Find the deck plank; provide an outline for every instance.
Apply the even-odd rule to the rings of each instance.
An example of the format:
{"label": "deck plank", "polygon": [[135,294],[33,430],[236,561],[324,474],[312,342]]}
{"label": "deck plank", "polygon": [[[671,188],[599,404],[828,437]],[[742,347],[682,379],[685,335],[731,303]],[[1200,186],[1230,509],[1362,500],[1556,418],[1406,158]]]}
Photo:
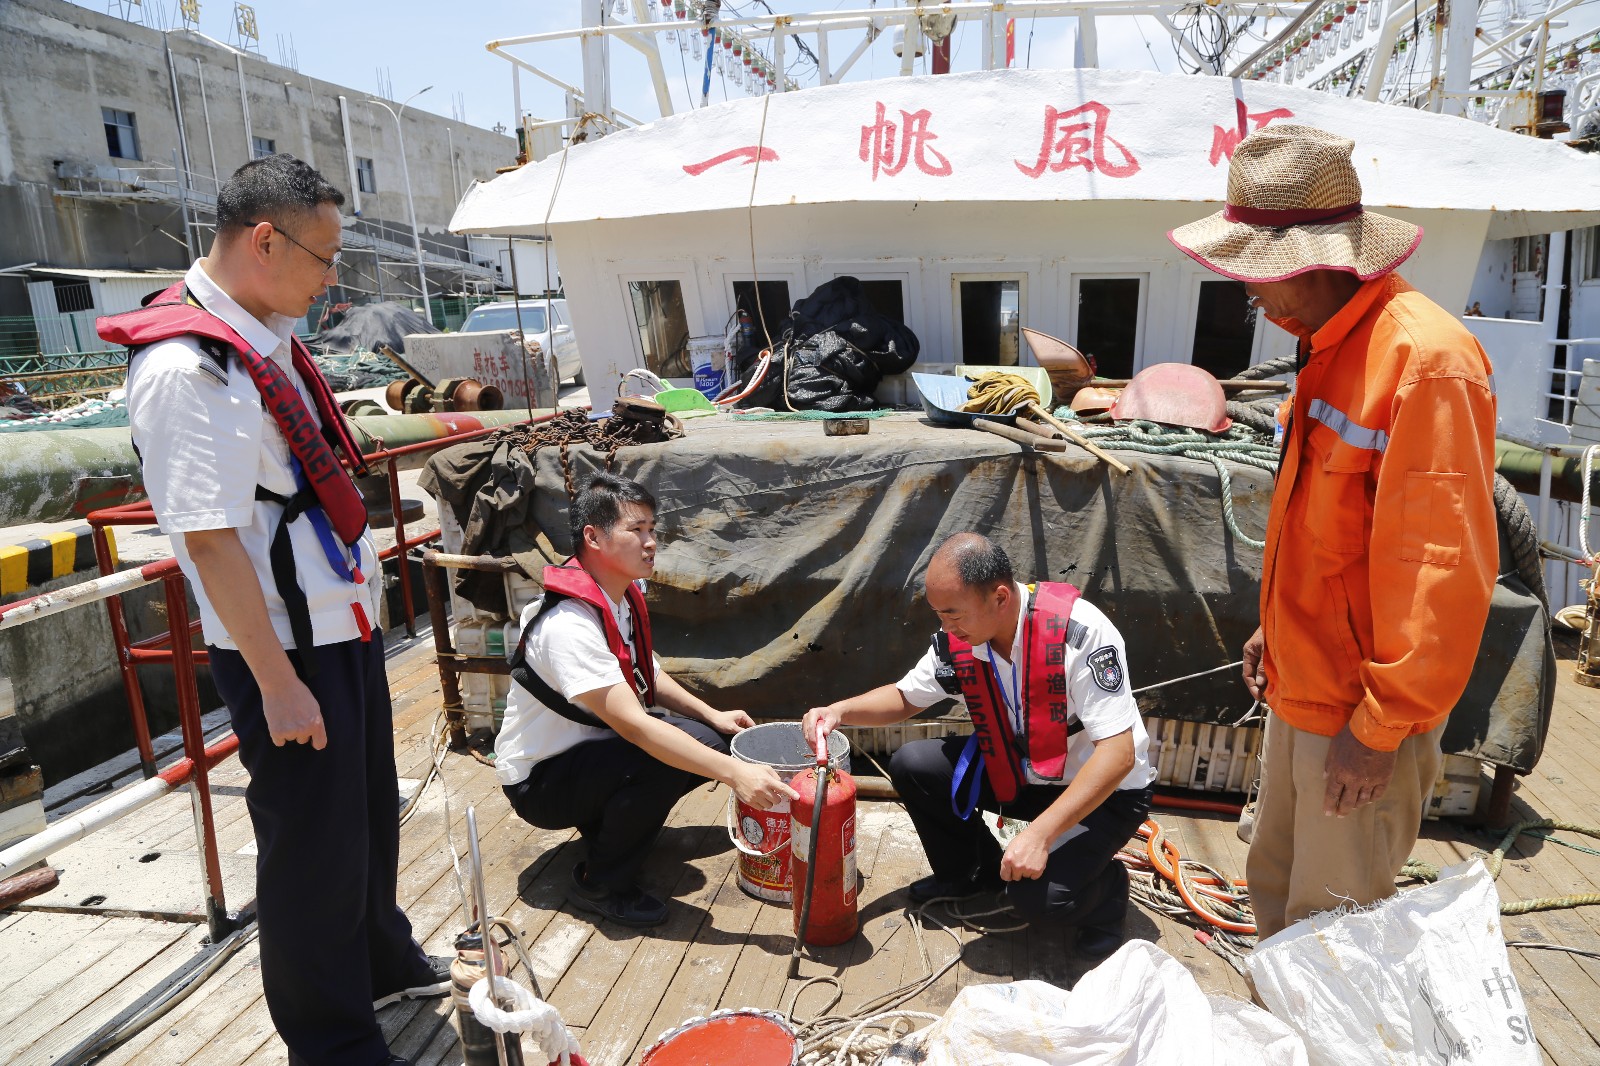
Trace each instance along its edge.
{"label": "deck plank", "polygon": [[[613,989],[617,987],[641,946],[668,934],[650,930],[638,931],[601,920],[572,965],[548,993],[547,1000],[560,1011],[567,1023],[590,1029]],[[678,805],[668,828],[663,831],[640,881],[661,895],[658,880],[665,878],[672,888],[666,894],[674,897],[704,883],[702,875],[692,867],[692,860],[715,848],[716,838],[723,832],[721,815],[725,794],[705,786],[690,792]],[[697,910],[692,919],[685,917],[685,905],[680,901],[669,904],[668,929],[688,920],[695,929],[701,916]],[[654,1012],[657,1000],[649,1004],[644,1021]],[[569,866],[562,876],[571,875]]]}
{"label": "deck plank", "polygon": [[[673,917],[663,929],[635,933],[572,910],[564,901],[565,884],[582,850],[573,833],[536,830],[512,814],[490,768],[454,751],[443,756],[444,781],[432,784],[402,832],[400,897],[420,940],[443,955],[463,924],[446,833],[464,850],[465,807],[477,808],[490,902],[530,944],[540,989],[560,1007],[596,1066],[622,1066],[665,1029],[717,1007],[754,1006],[783,1010],[798,983],[787,980],[792,921],[789,909],[752,900],[738,888],[736,856],[721,839],[725,791],[708,786],[691,793],[675,810],[644,880],[672,894]],[[67,1025],[32,1032],[0,1022],[0,1059],[66,1048],[187,957],[195,926],[170,942],[113,936],[104,917],[26,912],[0,917],[0,977],[26,1006],[59,991],[101,988],[92,1010]],[[838,974],[846,992],[835,1012],[846,1011],[923,972],[904,914],[904,886],[927,871],[926,860],[898,805],[863,800],[857,813],[863,935],[851,944],[809,953],[802,974]],[[281,1066],[285,1057],[261,999],[257,951],[249,945],[173,1012],[103,1061],[109,1065]],[[1546,757],[1534,774],[1519,780],[1516,811],[1588,824],[1600,821],[1600,758],[1587,751],[1600,731],[1600,697],[1571,683],[1571,660],[1563,660]],[[1546,1061],[1562,1066],[1600,1062],[1600,962],[1554,952],[1512,949],[1511,956]],[[1087,969],[1062,935],[963,932],[964,958],[951,974],[907,1007],[940,1011],[966,983],[1034,978],[1071,986]],[[429,740],[440,706],[431,642],[425,638],[393,650],[388,667],[394,692],[396,761],[403,777],[422,778],[432,762]],[[1499,886],[1505,900],[1589,890],[1600,881],[1600,857],[1524,837],[1507,861]],[[422,1066],[455,1066],[461,1061],[447,999],[389,1007],[378,1019],[393,1048]],[[1243,996],[1243,979],[1194,939],[1194,927],[1132,908],[1129,934],[1153,939],[1186,964],[1206,991]],[[1189,856],[1241,877],[1245,852],[1231,817],[1158,808],[1153,814]],[[146,845],[184,862],[194,849],[188,798],[178,793],[114,828],[129,850]],[[1586,945],[1600,932],[1600,906],[1504,918],[1507,937]],[[253,838],[241,795],[244,773],[233,759],[215,771],[219,850],[231,855]],[[1461,860],[1499,838],[1448,822],[1429,824],[1413,854],[1442,865]],[[943,960],[952,947],[948,934],[928,929],[929,954]],[[58,941],[64,951],[46,954],[38,945]],[[95,945],[74,957],[69,941]],[[245,900],[229,883],[232,906]],[[442,799],[451,794],[448,826]]]}
{"label": "deck plank", "polygon": [[[106,921],[82,936],[57,943],[55,936],[46,942],[42,963],[25,978],[28,996],[11,994],[15,985],[0,999],[0,1061],[19,1062],[22,1051],[54,1029],[68,1025],[90,1004],[99,1013],[99,998],[157,959],[176,941],[184,940],[192,930],[191,926],[123,918]],[[54,923],[62,933],[77,923]],[[53,915],[57,919],[77,916]]]}
{"label": "deck plank", "polygon": [[169,1013],[102,1060],[103,1066],[161,1066],[189,1061],[231,1020],[254,1010],[266,1010],[261,998],[258,949],[252,944],[243,948],[212,977]]}
{"label": "deck plank", "polygon": [[[48,1063],[59,1061],[102,1026],[161,984],[167,974],[175,972],[201,950],[205,933],[204,926],[190,926],[171,939],[164,949],[136,968],[118,964],[114,957],[108,955],[93,975],[82,975],[71,984],[71,995],[80,1005],[92,1003],[94,1010],[74,1010],[61,1024],[50,1024],[27,1047],[17,1046],[11,1061]],[[85,976],[93,976],[95,980],[84,980]]]}

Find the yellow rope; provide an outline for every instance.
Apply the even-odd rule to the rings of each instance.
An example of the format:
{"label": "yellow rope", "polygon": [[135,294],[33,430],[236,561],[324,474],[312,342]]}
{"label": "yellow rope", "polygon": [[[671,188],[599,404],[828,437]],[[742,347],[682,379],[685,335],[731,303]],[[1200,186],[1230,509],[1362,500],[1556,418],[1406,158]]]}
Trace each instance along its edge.
{"label": "yellow rope", "polygon": [[1033,384],[1020,375],[996,371],[985,373],[976,378],[968,391],[968,401],[961,407],[962,412],[978,414],[1010,414],[1028,403],[1039,404],[1041,397]]}
{"label": "yellow rope", "polygon": [[[1600,829],[1554,819],[1536,819],[1519,822],[1508,830],[1492,854],[1486,857],[1486,866],[1493,879],[1498,879],[1507,853],[1520,835],[1531,830],[1540,829],[1569,831],[1600,839]],[[1503,915],[1519,915],[1538,911],[1571,908],[1588,905],[1600,905],[1600,893],[1583,893],[1502,903],[1500,910]],[[1402,868],[1401,874],[1432,883],[1439,878],[1439,868],[1433,864],[1413,859]]]}

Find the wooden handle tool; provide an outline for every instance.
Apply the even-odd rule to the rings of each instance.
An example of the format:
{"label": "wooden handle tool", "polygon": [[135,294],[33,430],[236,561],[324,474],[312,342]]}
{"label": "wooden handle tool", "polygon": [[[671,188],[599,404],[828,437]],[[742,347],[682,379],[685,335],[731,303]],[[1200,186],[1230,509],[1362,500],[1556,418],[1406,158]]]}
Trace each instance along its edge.
{"label": "wooden handle tool", "polygon": [[1028,404],[1029,413],[1051,425],[1069,439],[1083,448],[1121,473],[1126,474],[1131,473],[1131,468],[1106,451],[1093,444],[1090,440],[1055,417],[1038,404]]}
{"label": "wooden handle tool", "polygon": [[988,418],[978,417],[972,420],[973,427],[1002,437],[1015,443],[1044,452],[1065,452],[1067,442],[1041,437]]}

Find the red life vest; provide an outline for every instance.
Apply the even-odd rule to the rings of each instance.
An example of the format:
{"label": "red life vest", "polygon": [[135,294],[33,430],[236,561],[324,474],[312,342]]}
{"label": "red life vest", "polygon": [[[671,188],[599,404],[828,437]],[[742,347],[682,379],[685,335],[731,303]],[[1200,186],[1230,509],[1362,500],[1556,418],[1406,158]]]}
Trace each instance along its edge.
{"label": "red life vest", "polygon": [[[255,498],[277,503],[285,507],[270,547],[270,561],[275,585],[284,602],[296,648],[306,651],[315,643],[308,604],[298,580],[288,524],[308,512],[331,568],[355,585],[363,582],[359,544],[368,522],[361,496],[335,452],[342,453],[358,477],[369,473],[362,452],[353,439],[332,390],[300,339],[291,337],[292,364],[309,390],[322,422],[320,430],[290,378],[275,361],[256,352],[232,327],[200,306],[181,281],[147,300],[142,309],[97,319],[97,332],[106,341],[127,347],[131,354],[154,343],[182,336],[199,337],[203,348],[222,345],[245,367],[297,462],[299,491],[287,497],[257,485]],[[370,640],[372,627],[359,599],[350,605],[362,640]],[[226,381],[225,354],[213,356],[214,373]],[[353,551],[355,564],[346,564],[332,537]],[[316,674],[316,659],[305,657],[307,674]]]}
{"label": "red life vest", "polygon": [[1036,776],[1057,782],[1064,776],[1069,736],[1084,728],[1069,709],[1069,688],[1065,670],[1066,646],[1072,608],[1081,593],[1071,584],[1042,582],[1036,585],[1024,609],[1021,646],[1011,650],[1020,667],[1020,695],[1023,705],[1023,734],[1019,742],[1009,708],[997,685],[993,666],[974,657],[970,644],[941,631],[935,638],[935,647],[966,703],[985,771],[997,801],[1011,803],[1028,783],[1022,755]]}
{"label": "red life vest", "polygon": [[361,450],[355,443],[331,389],[302,342],[292,337],[293,364],[312,396],[322,422],[321,432],[291,380],[274,361],[257,353],[234,329],[196,303],[180,281],[167,289],[141,309],[97,319],[97,331],[104,340],[135,350],[175,337],[190,335],[214,341],[231,349],[249,373],[267,409],[274,418],[332,526],[345,545],[356,544],[367,526],[367,515],[360,494],[341,465],[334,449],[342,453],[358,477],[368,472]]}
{"label": "red life vest", "polygon": [[526,644],[540,619],[565,600],[574,599],[593,606],[598,612],[609,648],[645,708],[653,706],[656,698],[653,648],[648,611],[643,594],[634,582],[628,584],[625,597],[631,613],[638,653],[637,664],[627,638],[620,631],[608,597],[575,557],[564,564],[546,566],[543,571],[544,595],[538,611],[525,628],[510,658],[512,678],[554,712],[576,723],[602,728],[610,727],[595,715],[568,700],[542,678],[526,660]]}

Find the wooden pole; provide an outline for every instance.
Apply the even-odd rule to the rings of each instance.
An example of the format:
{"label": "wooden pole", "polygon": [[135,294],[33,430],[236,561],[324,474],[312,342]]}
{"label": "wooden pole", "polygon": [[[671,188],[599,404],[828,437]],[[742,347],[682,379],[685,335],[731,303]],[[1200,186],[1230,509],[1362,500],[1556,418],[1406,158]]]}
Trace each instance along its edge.
{"label": "wooden pole", "polygon": [[1072,441],[1123,474],[1131,474],[1131,468],[1104,450],[1095,445],[1087,438],[1056,418],[1035,402],[1028,405],[1029,412],[1055,428]]}

